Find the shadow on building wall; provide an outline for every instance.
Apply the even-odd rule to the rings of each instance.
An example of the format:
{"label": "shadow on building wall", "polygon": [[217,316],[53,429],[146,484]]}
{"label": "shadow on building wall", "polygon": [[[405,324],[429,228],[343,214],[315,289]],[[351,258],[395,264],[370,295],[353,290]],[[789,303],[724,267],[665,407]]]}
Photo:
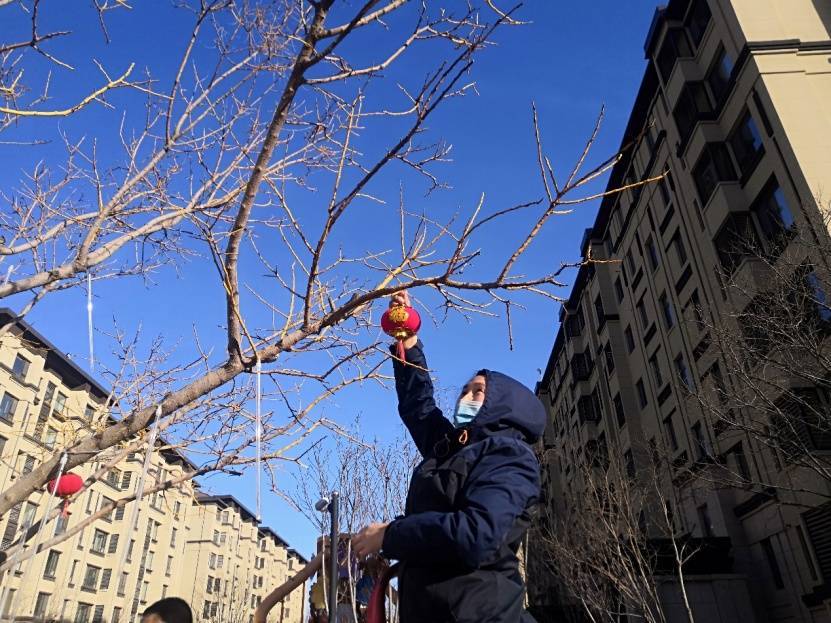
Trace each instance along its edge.
{"label": "shadow on building wall", "polygon": [[812,0],[815,8],[824,26],[829,38],[831,38],[831,0]]}

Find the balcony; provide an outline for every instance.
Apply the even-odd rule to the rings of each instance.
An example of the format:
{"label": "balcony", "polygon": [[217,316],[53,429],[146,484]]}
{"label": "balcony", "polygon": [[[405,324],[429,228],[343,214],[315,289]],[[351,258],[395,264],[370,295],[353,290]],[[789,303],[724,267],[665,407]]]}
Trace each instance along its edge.
{"label": "balcony", "polygon": [[672,72],[666,84],[665,90],[670,110],[674,109],[685,86],[689,82],[701,81],[704,76],[697,60],[693,57],[677,58]]}
{"label": "balcony", "polygon": [[719,124],[708,115],[699,118],[693,127],[686,143],[683,155],[687,161],[692,164],[697,163],[709,143],[711,145],[723,141],[723,133]]}
{"label": "balcony", "polygon": [[710,232],[719,232],[730,216],[739,213],[746,212],[748,203],[739,181],[730,181],[728,182],[719,182],[708,201],[702,208],[707,226]]}
{"label": "balcony", "polygon": [[773,277],[772,272],[772,268],[769,263],[758,257],[750,256],[746,256],[741,261],[734,272],[732,281],[736,286],[735,290],[739,292],[748,294],[758,292],[763,289],[772,282]]}
{"label": "balcony", "polygon": [[571,361],[571,366],[574,382],[588,381],[593,371],[594,363],[589,352],[575,354]]}

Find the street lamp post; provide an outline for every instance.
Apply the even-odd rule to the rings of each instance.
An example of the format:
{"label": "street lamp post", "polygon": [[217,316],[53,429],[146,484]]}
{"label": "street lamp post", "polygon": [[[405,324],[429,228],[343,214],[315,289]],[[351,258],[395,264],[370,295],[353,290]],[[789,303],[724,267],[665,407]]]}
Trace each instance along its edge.
{"label": "street lamp post", "polygon": [[[330,514],[330,540],[329,581],[328,610],[330,623],[335,623],[337,606],[338,579],[338,553],[339,509],[339,493],[336,491],[332,491],[329,498],[323,498],[316,503],[315,507],[317,511],[322,513],[327,512]],[[323,569],[324,575],[327,570]]]}

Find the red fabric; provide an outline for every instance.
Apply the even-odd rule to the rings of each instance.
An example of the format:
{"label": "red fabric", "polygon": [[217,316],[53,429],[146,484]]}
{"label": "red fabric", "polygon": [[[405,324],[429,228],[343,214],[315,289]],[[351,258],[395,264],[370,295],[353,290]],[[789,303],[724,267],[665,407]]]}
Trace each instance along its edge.
{"label": "red fabric", "polygon": [[366,623],[386,623],[386,614],[385,603],[387,590],[390,580],[397,574],[397,564],[386,569],[374,587],[368,603]]}

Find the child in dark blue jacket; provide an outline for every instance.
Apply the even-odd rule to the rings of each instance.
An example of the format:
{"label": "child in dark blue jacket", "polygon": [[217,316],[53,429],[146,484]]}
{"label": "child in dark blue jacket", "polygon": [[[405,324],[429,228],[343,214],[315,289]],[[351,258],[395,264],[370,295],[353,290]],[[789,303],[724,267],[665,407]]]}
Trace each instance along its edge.
{"label": "child in dark blue jacket", "polygon": [[[354,551],[361,556],[382,550],[386,557],[400,561],[399,586],[401,623],[516,623],[532,619],[523,610],[524,585],[518,569],[517,550],[530,523],[530,511],[539,494],[539,465],[531,446],[541,437],[545,423],[544,407],[530,390],[505,374],[481,369],[463,389],[451,423],[436,406],[421,342],[414,337],[405,342],[407,364],[393,360],[400,414],[424,460],[415,470],[410,485],[404,516],[388,524],[371,524],[353,538]],[[393,303],[410,304],[406,292],[394,296]]]}

